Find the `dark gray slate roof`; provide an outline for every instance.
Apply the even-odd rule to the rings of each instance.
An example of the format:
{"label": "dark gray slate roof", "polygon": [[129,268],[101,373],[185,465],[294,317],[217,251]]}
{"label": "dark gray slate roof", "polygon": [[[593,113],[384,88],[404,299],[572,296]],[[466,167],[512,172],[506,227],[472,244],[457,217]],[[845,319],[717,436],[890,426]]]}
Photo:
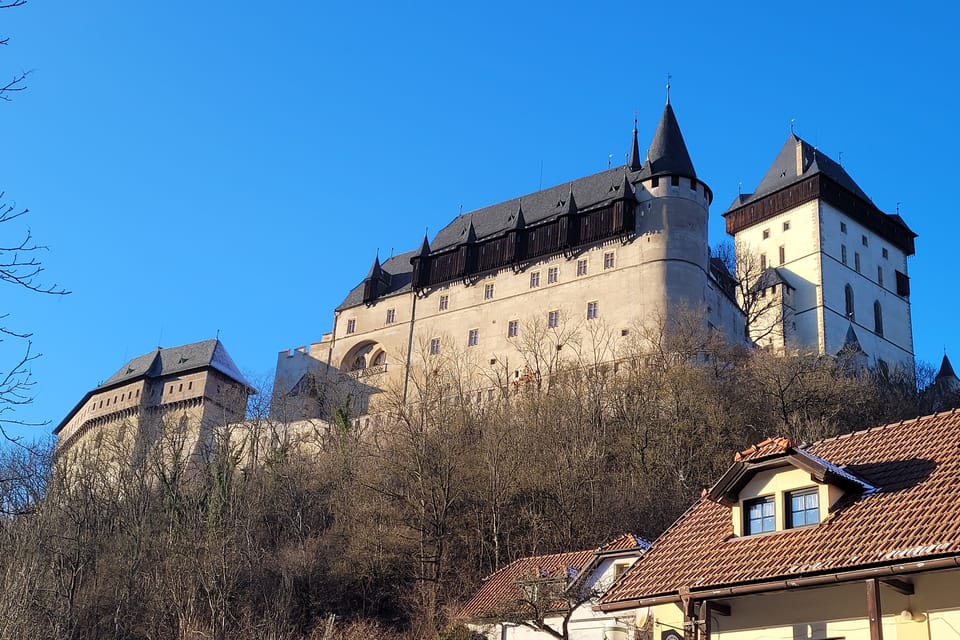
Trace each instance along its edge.
{"label": "dark gray slate roof", "polygon": [[[797,136],[791,133],[764,177],[753,194],[740,194],[733,202],[728,211],[816,174],[821,173],[827,176],[868,203],[873,204],[868,196],[842,167],[825,154]],[[801,149],[801,170],[798,174],[796,146],[799,142]]]}
{"label": "dark gray slate roof", "polygon": [[[412,265],[410,261],[412,257],[419,255],[420,251],[409,251],[392,257],[380,265],[380,270],[390,276],[388,285],[385,291],[380,291],[378,298],[410,290],[412,279]],[[341,304],[337,307],[337,311],[362,304],[363,300],[364,286],[362,282],[352,289]]]}
{"label": "dark gray slate roof", "polygon": [[578,208],[583,209],[606,203],[619,197],[621,184],[625,170],[630,181],[634,184],[644,177],[644,171],[631,171],[620,166],[506,201],[476,210],[459,216],[437,233],[430,245],[431,251],[435,252],[466,242],[471,221],[478,240],[499,235],[513,228],[516,216],[521,206],[525,224],[529,226],[549,220],[565,213],[569,194],[573,192]]}
{"label": "dark gray slate roof", "polygon": [[757,280],[751,288],[751,291],[755,291],[768,288],[777,284],[781,284],[795,290],[783,273],[783,271],[777,268],[771,267],[761,273]]}
{"label": "dark gray slate roof", "polygon": [[666,175],[677,175],[690,178],[696,178],[696,174],[671,104],[667,103],[647,154],[647,175],[653,176]]}
{"label": "dark gray slate roof", "polygon": [[139,377],[148,377],[153,378],[180,373],[206,367],[210,367],[222,373],[235,381],[250,387],[219,339],[212,339],[204,341],[165,349],[159,348],[155,351],[134,358],[97,388],[101,389],[111,387]]}
{"label": "dark gray slate roof", "polygon": [[936,382],[944,379],[952,379],[956,380],[957,376],[945,352],[943,357],[940,369],[935,378]]}

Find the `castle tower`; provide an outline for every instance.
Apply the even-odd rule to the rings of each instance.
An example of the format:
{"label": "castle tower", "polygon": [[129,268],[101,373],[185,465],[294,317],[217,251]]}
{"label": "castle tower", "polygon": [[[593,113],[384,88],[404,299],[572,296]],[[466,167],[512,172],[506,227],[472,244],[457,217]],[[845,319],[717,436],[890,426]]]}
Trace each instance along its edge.
{"label": "castle tower", "polygon": [[914,254],[914,234],[898,214],[883,213],[840,165],[792,132],[754,193],[739,195],[725,214],[727,232],[734,236],[741,260],[752,259],[763,269],[776,267],[794,287],[791,317],[781,319],[785,331],[778,339],[757,326],[750,328],[754,338],[766,334],[759,342],[776,350],[789,349],[809,350],[823,354],[835,354],[844,346],[849,329],[853,326],[872,367],[895,369],[912,376],[914,363],[907,257]]}
{"label": "castle tower", "polygon": [[641,299],[649,305],[663,308],[650,310],[668,319],[672,311],[684,307],[698,310],[713,307],[708,295],[709,285],[708,211],[713,192],[697,176],[673,109],[668,99],[648,150],[645,165],[639,175],[637,231],[641,254],[641,263],[639,288]]}

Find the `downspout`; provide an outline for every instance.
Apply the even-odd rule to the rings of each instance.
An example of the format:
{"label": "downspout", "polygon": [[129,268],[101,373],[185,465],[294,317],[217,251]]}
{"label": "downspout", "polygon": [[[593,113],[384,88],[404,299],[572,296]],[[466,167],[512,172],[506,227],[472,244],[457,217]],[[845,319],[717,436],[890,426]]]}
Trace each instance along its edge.
{"label": "downspout", "polygon": [[403,395],[402,398],[405,406],[407,399],[408,387],[410,371],[412,348],[414,333],[414,329],[416,314],[416,307],[418,296],[415,291],[412,293],[413,299],[411,310],[410,327],[408,338],[408,342],[404,375]]}

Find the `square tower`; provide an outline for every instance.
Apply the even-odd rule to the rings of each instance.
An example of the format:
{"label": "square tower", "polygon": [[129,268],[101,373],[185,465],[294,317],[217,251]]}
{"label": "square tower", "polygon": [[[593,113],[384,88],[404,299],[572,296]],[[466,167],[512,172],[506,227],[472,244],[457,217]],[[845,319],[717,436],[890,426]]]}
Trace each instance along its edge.
{"label": "square tower", "polygon": [[[742,286],[749,296],[790,295],[791,303],[770,305],[768,315],[752,318],[748,332],[760,345],[777,350],[806,350],[833,355],[857,340],[872,367],[899,369],[912,376],[914,364],[907,257],[914,254],[914,234],[898,214],[883,213],[838,163],[792,133],[754,193],[739,195],[724,215],[727,232],[735,237],[739,263],[756,265],[745,273],[762,284]],[[762,283],[780,282],[780,292]],[[778,324],[781,330],[771,331],[770,324]],[[766,272],[776,270],[776,278]]]}

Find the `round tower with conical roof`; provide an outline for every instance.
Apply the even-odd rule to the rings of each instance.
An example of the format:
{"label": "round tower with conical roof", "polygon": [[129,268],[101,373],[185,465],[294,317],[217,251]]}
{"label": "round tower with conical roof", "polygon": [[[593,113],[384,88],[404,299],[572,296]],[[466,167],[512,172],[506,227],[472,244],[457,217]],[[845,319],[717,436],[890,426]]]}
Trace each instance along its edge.
{"label": "round tower with conical roof", "polygon": [[[708,210],[713,195],[708,186],[698,178],[686,147],[678,122],[668,98],[639,176],[640,181],[636,190],[638,202],[637,235],[641,250],[640,290],[643,298],[653,306],[661,306],[659,315],[667,319],[678,309],[684,306],[694,311],[710,306],[708,226]],[[706,309],[709,322],[711,309]]]}

